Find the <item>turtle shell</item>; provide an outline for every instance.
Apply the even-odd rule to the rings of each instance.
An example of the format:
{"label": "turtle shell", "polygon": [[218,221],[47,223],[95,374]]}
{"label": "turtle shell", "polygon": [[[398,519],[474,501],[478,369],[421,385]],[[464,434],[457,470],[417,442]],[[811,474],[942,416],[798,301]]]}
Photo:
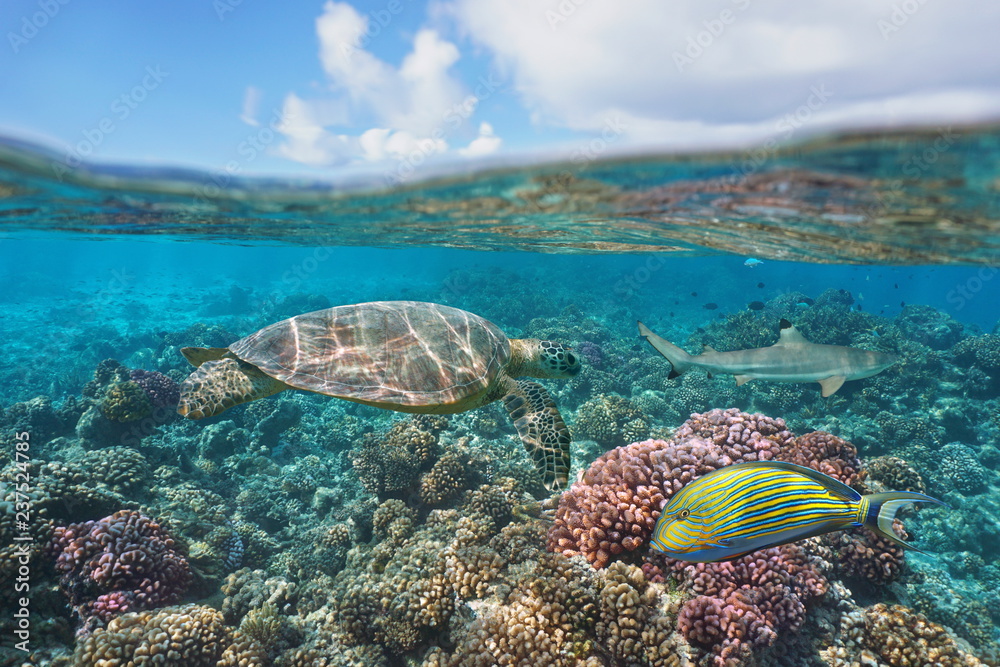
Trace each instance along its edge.
{"label": "turtle shell", "polygon": [[510,342],[504,333],[492,323],[470,312],[437,304],[408,301],[386,301],[336,307],[299,315],[271,325],[228,346],[237,357],[255,366],[267,374],[295,388],[366,403],[406,406],[446,406],[461,402],[487,390],[510,359]]}

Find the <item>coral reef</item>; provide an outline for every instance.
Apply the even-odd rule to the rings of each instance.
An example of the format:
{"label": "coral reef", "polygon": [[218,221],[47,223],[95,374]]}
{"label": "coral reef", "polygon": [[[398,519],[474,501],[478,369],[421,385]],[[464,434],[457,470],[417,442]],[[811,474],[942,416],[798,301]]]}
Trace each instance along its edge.
{"label": "coral reef", "polygon": [[645,439],[649,434],[649,418],[630,400],[614,394],[601,394],[589,400],[580,406],[574,426],[577,437],[595,440],[606,449]]}
{"label": "coral reef", "polygon": [[691,564],[671,559],[664,559],[683,589],[694,595],[681,609],[678,620],[678,630],[691,645],[715,654],[712,662],[720,667],[731,664],[740,664],[749,659],[753,648],[771,646],[782,632],[796,630],[805,619],[806,604],[825,593],[827,588],[826,579],[811,562],[804,549],[796,545],[785,545],[756,552],[727,563]]}
{"label": "coral reef", "polygon": [[106,627],[98,628],[78,643],[73,658],[73,666],[126,667],[130,665],[153,664],[169,667],[264,667],[261,648],[249,637],[226,626],[221,613],[208,607],[193,605],[183,605],[151,611],[126,613],[111,620]]}
{"label": "coral reef", "polygon": [[174,541],[157,522],[135,511],[123,510],[98,521],[92,521],[55,528],[50,549],[56,558],[55,567],[61,573],[60,584],[77,613],[85,620],[93,616],[105,621],[123,612],[143,610],[176,602],[186,590],[191,578],[190,568],[184,555],[176,550]]}
{"label": "coral reef", "polygon": [[[874,307],[873,288],[827,291],[815,298],[780,286],[757,270],[751,308],[730,311],[712,279],[673,295],[650,292],[607,304],[597,295],[559,291],[550,272],[480,269],[455,272],[429,294],[502,323],[509,335],[566,339],[585,363],[580,375],[552,389],[572,429],[575,484],[558,499],[547,499],[500,406],[459,415],[406,417],[316,395],[290,392],[235,408],[219,419],[193,422],[175,417],[177,382],[190,370],[177,348],[187,345],[223,346],[270,321],[345,300],[356,286],[331,285],[328,294],[264,295],[265,289],[226,285],[207,294],[204,308],[163,331],[148,328],[136,314],[124,334],[117,323],[86,329],[93,338],[55,379],[14,386],[0,416],[0,442],[10,444],[10,433],[31,433],[31,459],[0,469],[0,579],[16,579],[24,557],[30,565],[34,664],[172,664],[309,666],[580,665],[588,667],[712,665],[876,666],[1000,664],[997,642],[1000,619],[1000,475],[1000,328],[988,334],[924,305]],[[794,461],[833,476],[861,491],[914,490],[942,497],[954,509],[904,512],[896,532],[936,557],[911,556],[864,528],[842,531],[712,564],[682,563],[648,551],[649,536],[662,506],[681,486],[725,464],[762,459]],[[881,350],[901,357],[895,366],[822,399],[815,385],[756,381],[737,387],[731,377],[692,372],[670,380],[668,364],[634,336],[637,315],[695,353],[703,344],[733,350],[773,344],[781,317],[789,319],[812,341]],[[27,533],[15,521],[18,502],[31,506]],[[9,588],[0,593],[5,610],[18,602]],[[12,539],[23,534],[32,539],[20,552]],[[701,310],[708,299],[718,299],[719,311]],[[32,481],[20,496],[18,473]],[[540,189],[531,201],[547,206]]]}
{"label": "coral reef", "polygon": [[120,423],[137,421],[152,414],[153,406],[146,391],[137,382],[131,381],[119,382],[109,387],[101,403],[101,412],[111,421]]}
{"label": "coral reef", "polygon": [[440,451],[436,434],[443,428],[420,428],[425,422],[416,418],[405,422],[397,422],[385,435],[365,434],[360,446],[352,454],[352,464],[366,490],[382,499],[406,493],[418,486],[420,474],[435,463]]}
{"label": "coral reef", "polygon": [[172,409],[178,405],[180,389],[178,383],[169,377],[159,372],[139,369],[130,370],[129,376],[130,380],[138,385],[145,393],[153,408],[163,408]]}
{"label": "coral reef", "polygon": [[[745,461],[779,459],[811,467],[848,484],[860,484],[862,467],[853,444],[829,433],[813,432],[794,438],[781,421],[732,409],[693,415],[667,440],[652,440],[621,447],[597,459],[561,498],[548,537],[549,548],[569,556],[581,554],[596,568],[608,567],[614,559],[633,558],[648,541],[662,506],[684,485],[722,466]],[[773,547],[724,563],[690,564],[653,553],[646,555],[644,567],[654,580],[672,579],[692,597],[679,610],[678,629],[690,645],[711,654],[716,665],[740,664],[750,659],[754,651],[773,645],[780,633],[798,628],[804,622],[806,605],[827,592],[827,570],[882,585],[899,577],[904,557],[898,546],[866,530],[858,529],[815,538],[809,546],[795,544]]]}
{"label": "coral reef", "polygon": [[938,487],[946,490],[953,489],[967,496],[979,494],[986,490],[988,478],[986,469],[979,463],[974,450],[962,443],[955,442],[946,445],[937,452],[938,465],[932,479]]}
{"label": "coral reef", "polygon": [[665,501],[687,483],[717,468],[736,462],[776,459],[784,446],[791,443],[793,437],[784,427],[783,421],[729,409],[711,411],[702,415],[695,415],[678,429],[670,441],[650,440],[615,449],[596,460],[561,497],[549,539],[550,548],[568,555],[581,554],[596,567],[605,567],[615,556],[634,551],[647,542]]}

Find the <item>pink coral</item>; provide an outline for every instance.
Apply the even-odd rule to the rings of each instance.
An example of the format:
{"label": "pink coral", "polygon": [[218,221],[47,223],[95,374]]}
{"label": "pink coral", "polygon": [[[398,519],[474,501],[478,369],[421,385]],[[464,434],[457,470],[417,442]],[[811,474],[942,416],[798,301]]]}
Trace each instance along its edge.
{"label": "pink coral", "polygon": [[135,511],[123,510],[98,521],[90,521],[55,528],[51,549],[56,555],[56,569],[62,573],[60,584],[81,617],[86,620],[93,616],[105,620],[124,612],[153,608],[178,601],[186,590],[191,578],[191,572],[186,558],[175,549],[174,542],[156,521]]}
{"label": "pink coral", "polygon": [[812,468],[849,485],[855,484],[860,478],[861,465],[857,455],[857,450],[853,444],[827,432],[817,431],[797,437],[789,447],[782,451],[778,458],[781,460]]}
{"label": "pink coral", "polygon": [[677,581],[682,589],[695,596],[684,604],[678,618],[678,629],[689,643],[714,653],[713,663],[719,667],[741,662],[753,648],[771,645],[781,631],[797,629],[804,620],[807,602],[826,593],[827,581],[801,546],[790,544],[755,552],[729,562],[695,564],[651,554],[643,568],[654,580],[663,578],[665,571]]}
{"label": "pink coral", "polygon": [[618,554],[634,551],[648,542],[661,510],[671,496],[686,484],[711,471],[736,462],[774,459],[793,439],[782,420],[728,409],[694,415],[678,429],[670,441],[649,440],[614,449],[595,461],[578,481],[562,495],[548,541],[549,549],[569,555],[582,554],[596,567],[604,567]]}

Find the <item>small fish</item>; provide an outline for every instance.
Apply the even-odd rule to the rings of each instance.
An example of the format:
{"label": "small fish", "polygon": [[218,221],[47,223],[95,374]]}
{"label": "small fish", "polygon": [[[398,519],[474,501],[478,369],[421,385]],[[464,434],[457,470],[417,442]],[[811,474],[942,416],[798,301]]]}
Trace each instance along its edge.
{"label": "small fish", "polygon": [[689,562],[714,562],[733,559],[754,551],[836,531],[864,525],[878,535],[906,548],[917,550],[896,536],[892,526],[897,511],[906,504],[924,502],[948,506],[935,498],[913,492],[886,492],[863,496],[848,486],[813,469],[785,462],[759,461],[726,466],[706,475],[683,487],[664,508],[652,534],[652,548],[677,559]]}
{"label": "small fish", "polygon": [[703,308],[707,310],[714,310],[718,309],[718,304],[717,304],[713,302],[710,302],[703,305]]}
{"label": "small fish", "polygon": [[692,297],[697,297],[698,295],[699,294],[695,291],[692,291],[691,294]]}
{"label": "small fish", "polygon": [[748,309],[758,311],[764,309],[765,305],[762,301],[753,301],[748,304]]}
{"label": "small fish", "polygon": [[744,265],[745,267],[753,268],[763,263],[763,261],[752,257],[745,260]]}
{"label": "small fish", "polygon": [[765,283],[763,282],[758,282],[757,284],[757,288],[763,288],[765,287]]}
{"label": "small fish", "polygon": [[900,308],[905,308],[906,306],[906,305],[905,301],[901,301],[900,304]]}
{"label": "small fish", "polygon": [[899,288],[898,283],[894,283],[894,289],[898,289]]}

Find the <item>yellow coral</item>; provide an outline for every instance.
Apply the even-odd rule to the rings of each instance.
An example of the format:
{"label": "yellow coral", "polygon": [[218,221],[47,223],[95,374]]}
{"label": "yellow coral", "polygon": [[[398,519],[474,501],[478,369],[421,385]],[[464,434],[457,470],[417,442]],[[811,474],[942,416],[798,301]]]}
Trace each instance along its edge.
{"label": "yellow coral", "polygon": [[101,409],[103,413],[109,420],[124,423],[139,420],[149,416],[152,412],[152,405],[146,393],[141,386],[132,381],[114,383],[107,391],[101,404]]}

